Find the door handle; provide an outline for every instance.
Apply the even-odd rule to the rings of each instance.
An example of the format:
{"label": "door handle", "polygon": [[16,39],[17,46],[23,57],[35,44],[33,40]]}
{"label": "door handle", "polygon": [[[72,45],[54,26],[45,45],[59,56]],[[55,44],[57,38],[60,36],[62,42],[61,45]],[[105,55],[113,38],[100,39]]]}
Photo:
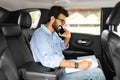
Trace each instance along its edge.
{"label": "door handle", "polygon": [[82,40],[81,40],[76,41],[80,44],[85,44],[89,42]]}
{"label": "door handle", "polygon": [[92,41],[90,41],[86,39],[79,39],[81,40],[77,40],[77,44],[84,46],[89,46],[91,42]]}

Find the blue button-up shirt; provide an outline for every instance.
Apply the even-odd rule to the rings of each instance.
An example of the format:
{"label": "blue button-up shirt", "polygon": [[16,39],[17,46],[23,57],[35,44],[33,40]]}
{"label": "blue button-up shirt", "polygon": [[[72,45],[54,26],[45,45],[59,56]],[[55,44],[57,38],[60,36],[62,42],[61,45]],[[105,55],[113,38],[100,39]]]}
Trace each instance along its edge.
{"label": "blue button-up shirt", "polygon": [[68,47],[65,47],[64,42],[58,35],[56,32],[51,33],[48,29],[43,23],[40,28],[37,29],[34,33],[30,42],[30,46],[33,54],[34,60],[37,62],[41,62],[42,64],[43,65],[47,67],[56,68],[54,67],[59,67],[59,66],[61,62],[64,58],[63,53],[62,55],[62,51],[66,49]]}

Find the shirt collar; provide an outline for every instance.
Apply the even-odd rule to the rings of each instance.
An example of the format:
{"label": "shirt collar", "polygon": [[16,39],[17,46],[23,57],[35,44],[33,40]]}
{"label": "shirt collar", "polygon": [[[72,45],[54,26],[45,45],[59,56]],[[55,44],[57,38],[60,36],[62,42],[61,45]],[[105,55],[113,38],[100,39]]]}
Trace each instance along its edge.
{"label": "shirt collar", "polygon": [[46,24],[41,24],[41,28],[47,33],[51,35],[54,34],[56,34],[56,32],[53,32],[53,33],[49,31],[49,29],[44,25]]}
{"label": "shirt collar", "polygon": [[46,33],[51,34],[52,34],[49,30],[45,25],[46,24],[41,24],[41,27]]}

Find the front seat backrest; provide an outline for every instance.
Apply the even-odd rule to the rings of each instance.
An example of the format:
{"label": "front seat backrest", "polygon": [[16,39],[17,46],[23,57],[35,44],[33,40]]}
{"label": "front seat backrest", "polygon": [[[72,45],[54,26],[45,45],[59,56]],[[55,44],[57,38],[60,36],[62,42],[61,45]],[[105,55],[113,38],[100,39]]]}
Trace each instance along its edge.
{"label": "front seat backrest", "polygon": [[32,20],[30,14],[28,12],[25,12],[21,13],[18,20],[18,24],[20,25],[22,32],[22,33],[24,37],[25,41],[31,51],[30,47],[30,44],[29,43],[34,32],[34,29],[30,29],[30,28],[32,24]]}
{"label": "front seat backrest", "polygon": [[7,45],[6,39],[5,38],[1,31],[0,32],[0,68],[5,74],[8,79],[9,80],[19,80],[19,78],[17,68],[13,60]]}
{"label": "front seat backrest", "polygon": [[[106,74],[109,75],[107,73],[109,73],[109,74],[110,75],[106,77],[110,78],[109,77],[113,78],[116,74],[114,67],[113,58],[111,52],[110,54],[110,49],[111,49],[109,45],[110,39],[109,41],[110,37],[110,34],[108,30],[104,30],[101,35],[101,41],[103,53],[104,67],[106,71],[107,69],[107,72]],[[105,64],[108,63],[107,65]]]}
{"label": "front seat backrest", "polygon": [[115,6],[112,12],[108,18],[106,23],[108,24],[110,28],[109,27],[110,31],[111,34],[109,35],[111,36],[110,39],[110,44],[112,45],[108,45],[112,47],[111,49],[111,53],[113,56],[113,60],[114,64],[117,77],[118,80],[120,80],[120,68],[119,70],[120,66],[120,61],[119,63],[120,59],[120,34],[117,33],[117,28],[120,23],[120,2],[118,2]]}
{"label": "front seat backrest", "polygon": [[22,35],[21,30],[19,26],[15,24],[6,24],[8,25],[3,25],[2,28],[3,34],[5,35],[7,42],[9,48],[11,52],[11,56],[12,55],[14,60],[17,67],[18,68],[24,64],[28,62],[34,61],[33,60],[31,53],[28,48],[26,44],[25,43],[24,39]]}
{"label": "front seat backrest", "polygon": [[[102,40],[102,46],[105,46],[103,45],[107,44],[108,45],[104,48],[102,49],[105,51],[107,52],[105,53],[111,57],[111,60],[113,63],[116,75],[115,80],[120,80],[120,68],[119,70],[120,66],[120,61],[119,63],[120,59],[120,36],[116,33],[118,24],[120,23],[120,14],[119,16],[120,12],[120,2],[118,2],[113,9],[106,22],[107,25],[109,25],[109,30],[104,30],[102,33],[102,37],[104,34],[104,36],[107,40],[106,39],[106,43],[105,43],[104,44]],[[106,34],[107,31],[107,36],[105,36]],[[101,38],[103,39],[103,37]]]}

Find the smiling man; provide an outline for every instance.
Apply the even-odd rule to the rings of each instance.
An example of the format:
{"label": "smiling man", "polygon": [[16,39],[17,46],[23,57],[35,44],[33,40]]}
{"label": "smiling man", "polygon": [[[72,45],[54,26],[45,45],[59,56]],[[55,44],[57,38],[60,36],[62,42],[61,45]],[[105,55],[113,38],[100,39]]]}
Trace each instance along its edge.
{"label": "smiling man", "polygon": [[[104,75],[101,69],[100,68],[88,69],[91,65],[92,64],[91,61],[84,60],[80,62],[76,62],[67,60],[65,59],[63,53],[62,55],[62,51],[63,51],[68,48],[69,44],[69,41],[71,37],[71,33],[65,27],[64,29],[64,33],[62,34],[59,33],[62,25],[63,26],[64,26],[66,18],[67,16],[68,18],[68,11],[63,8],[64,7],[58,6],[52,6],[50,10],[48,15],[48,19],[49,19],[46,24],[42,24],[40,28],[37,29],[34,33],[30,42],[30,45],[33,55],[35,61],[38,62],[42,63],[43,66],[54,68],[58,67],[69,68],[74,68],[83,70],[84,71],[80,71],[71,73],[67,73],[63,70],[62,74],[60,78],[60,80],[106,80]],[[63,37],[64,39],[63,41],[60,37]]]}

